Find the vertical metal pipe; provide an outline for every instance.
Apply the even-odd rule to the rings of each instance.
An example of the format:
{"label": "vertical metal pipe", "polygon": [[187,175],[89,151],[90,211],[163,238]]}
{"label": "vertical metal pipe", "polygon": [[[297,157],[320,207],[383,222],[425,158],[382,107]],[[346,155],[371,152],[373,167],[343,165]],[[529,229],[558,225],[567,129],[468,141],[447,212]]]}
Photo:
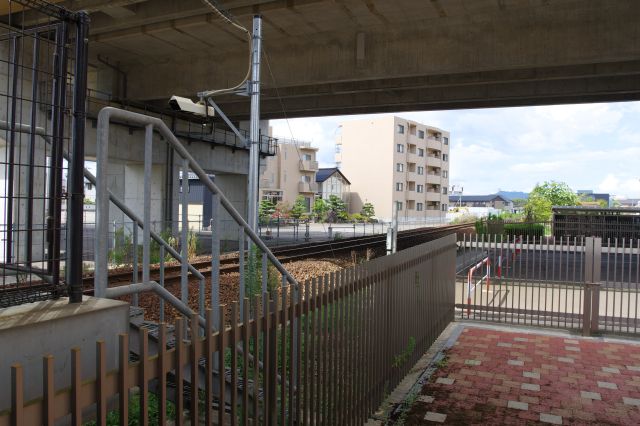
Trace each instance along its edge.
{"label": "vertical metal pipe", "polygon": [[215,329],[219,329],[219,307],[220,303],[219,284],[220,249],[220,231],[219,208],[220,202],[218,194],[212,194],[211,223],[211,299],[211,305],[213,316],[213,325]]}
{"label": "vertical metal pipe", "polygon": [[243,315],[244,303],[244,298],[246,297],[245,284],[245,239],[243,226],[239,225],[238,232],[238,244],[239,272],[239,290],[240,312],[241,316]]}
{"label": "vertical metal pipe", "polygon": [[144,164],[144,177],[143,200],[143,258],[142,283],[148,283],[150,276],[150,238],[151,216],[151,185],[153,141],[153,125],[147,124],[145,127]]}
{"label": "vertical metal pipe", "polygon": [[57,286],[60,276],[60,251],[62,184],[62,175],[64,143],[64,114],[66,102],[66,81],[67,59],[68,23],[63,21],[59,26],[56,36],[56,57],[54,65],[53,100],[52,117],[52,140],[51,163],[50,168],[51,172],[49,189],[48,224],[48,268],[52,276],[52,283]]}
{"label": "vertical metal pipe", "polygon": [[[160,257],[159,262],[159,282],[160,286],[164,288],[165,284],[165,273],[164,269],[165,255],[165,249],[164,245],[160,245],[159,254]],[[160,297],[160,311],[159,318],[161,323],[164,322],[165,314],[164,302],[164,298]]]}
{"label": "vertical metal pipe", "polygon": [[266,253],[262,253],[262,281],[261,279],[262,286],[262,293],[266,293],[268,290],[267,291],[268,283],[268,262]]}
{"label": "vertical metal pipe", "polygon": [[250,88],[251,99],[250,116],[250,152],[249,171],[248,178],[249,182],[248,189],[248,223],[250,228],[255,231],[257,228],[257,209],[258,187],[259,149],[260,125],[260,75],[261,53],[261,16],[255,15],[253,19],[252,52],[252,64]]}
{"label": "vertical metal pipe", "polygon": [[[96,221],[95,256],[94,289],[94,293],[96,297],[104,297],[108,282],[108,242],[107,242],[109,222],[109,207],[110,203],[107,185],[108,177],[108,158],[109,136],[109,120],[98,120],[98,131],[96,145]],[[115,220],[114,223],[114,249],[116,244],[115,237]]]}
{"label": "vertical metal pipe", "polygon": [[13,67],[12,72],[11,118],[10,125],[7,180],[7,195],[6,216],[6,256],[5,258],[7,263],[13,263],[13,220],[14,198],[14,188],[16,132],[15,130],[16,122],[18,91],[19,59],[19,47],[18,36],[12,37],[12,54],[11,59]]}
{"label": "vertical metal pipe", "polygon": [[[72,145],[71,160],[69,165],[70,185],[70,197],[68,223],[69,254],[67,258],[67,278],[69,285],[69,303],[78,303],[82,301],[82,266],[83,234],[84,184],[84,151],[86,114],[85,110],[86,102],[88,55],[88,38],[89,18],[87,12],[79,12],[77,16],[76,31],[73,112]],[[61,155],[63,150],[61,146]]]}
{"label": "vertical metal pipe", "polygon": [[40,39],[34,36],[33,47],[32,88],[30,118],[31,125],[28,158],[27,192],[26,223],[27,231],[25,244],[26,254],[26,261],[30,266],[32,261],[33,221],[34,182],[34,170],[35,154],[37,115],[38,105],[38,83],[39,61],[39,53]]}
{"label": "vertical metal pipe", "polygon": [[188,279],[187,275],[188,255],[188,200],[187,198],[189,174],[189,163],[187,159],[183,159],[181,178],[181,213],[182,211],[181,223],[181,299],[183,303],[188,304]]}
{"label": "vertical metal pipe", "polygon": [[[138,228],[139,224],[138,221],[134,220],[132,225],[132,229],[133,253],[132,252],[133,260],[133,266],[132,283],[139,283],[139,270],[138,247]],[[138,293],[134,293],[132,297],[132,302],[133,306],[138,306],[139,297]]]}

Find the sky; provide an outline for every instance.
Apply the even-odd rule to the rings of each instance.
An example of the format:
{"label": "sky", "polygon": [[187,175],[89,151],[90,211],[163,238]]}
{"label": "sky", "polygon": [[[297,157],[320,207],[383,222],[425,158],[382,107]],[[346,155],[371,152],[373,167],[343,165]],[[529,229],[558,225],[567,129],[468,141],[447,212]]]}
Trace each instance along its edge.
{"label": "sky", "polygon": [[[566,182],[573,190],[590,190],[607,193],[622,198],[640,198],[640,102],[610,103],[507,108],[399,113],[394,115],[451,131],[450,174],[450,185],[463,186],[465,194],[491,194],[500,190],[529,192],[536,184],[551,180]],[[319,148],[318,157],[321,167],[332,167],[336,136],[341,122],[368,117],[364,115],[356,115],[280,120],[271,120],[274,136],[309,141]],[[348,170],[343,170],[348,179]]]}

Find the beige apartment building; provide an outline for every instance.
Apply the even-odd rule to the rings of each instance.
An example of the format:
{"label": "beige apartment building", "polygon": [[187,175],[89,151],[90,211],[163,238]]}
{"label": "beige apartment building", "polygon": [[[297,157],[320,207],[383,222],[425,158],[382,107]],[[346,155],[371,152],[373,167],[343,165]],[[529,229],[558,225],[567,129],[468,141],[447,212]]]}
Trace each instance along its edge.
{"label": "beige apartment building", "polygon": [[336,142],[336,166],[347,173],[351,181],[351,212],[359,212],[365,202],[373,203],[378,218],[386,221],[391,219],[394,207],[398,208],[398,219],[407,222],[433,219],[445,217],[448,207],[450,133],[441,129],[393,116],[386,116],[381,118],[348,121],[341,124],[341,133]]}
{"label": "beige apartment building", "polygon": [[278,139],[277,152],[275,156],[265,157],[265,167],[261,169],[260,180],[260,200],[269,199],[276,204],[284,203],[291,207],[299,195],[304,196],[307,211],[311,210],[318,188],[316,181],[316,173],[318,169],[318,163],[316,159],[318,148],[314,147],[308,142],[304,142],[285,139]]}

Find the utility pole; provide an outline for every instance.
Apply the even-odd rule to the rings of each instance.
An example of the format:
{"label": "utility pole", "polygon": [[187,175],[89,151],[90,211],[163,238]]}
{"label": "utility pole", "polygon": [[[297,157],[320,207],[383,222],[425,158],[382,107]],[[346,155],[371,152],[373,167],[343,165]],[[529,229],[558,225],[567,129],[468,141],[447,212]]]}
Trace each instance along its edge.
{"label": "utility pole", "polygon": [[258,219],[257,208],[258,192],[260,140],[260,74],[261,52],[261,25],[262,21],[260,15],[255,15],[253,19],[252,46],[252,62],[251,79],[249,83],[251,99],[250,116],[250,130],[249,139],[250,147],[249,162],[248,185],[248,224],[252,230],[257,231]]}

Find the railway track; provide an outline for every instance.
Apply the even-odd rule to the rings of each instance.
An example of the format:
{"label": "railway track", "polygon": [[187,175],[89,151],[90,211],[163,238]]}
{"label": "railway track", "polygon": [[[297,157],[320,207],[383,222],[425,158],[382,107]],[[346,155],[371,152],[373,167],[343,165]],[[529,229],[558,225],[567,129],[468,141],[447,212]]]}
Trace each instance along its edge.
{"label": "railway track", "polygon": [[[380,254],[379,250],[384,250],[386,245],[386,235],[379,234],[367,236],[347,238],[339,240],[316,242],[272,248],[274,255],[283,263],[297,260],[324,257],[332,257],[355,251],[372,249]],[[468,228],[473,225],[467,224],[460,224],[441,227],[423,228],[398,232],[398,249],[400,250]],[[133,270],[112,272],[109,276],[109,286],[115,286],[127,284],[133,281]],[[220,259],[220,273],[239,272],[238,255],[233,253]],[[164,279],[165,285],[181,280],[181,265],[171,263],[164,266]],[[33,283],[28,286],[1,289],[0,294],[7,292],[17,292],[22,290],[33,291],[46,291],[48,284],[42,283]],[[207,278],[211,272],[211,260],[206,260],[191,262],[191,265]],[[86,294],[90,296],[93,292],[93,276],[87,276],[82,279]],[[159,281],[160,273],[159,267],[150,269],[150,279]],[[138,279],[141,279],[141,267],[138,274]]]}

